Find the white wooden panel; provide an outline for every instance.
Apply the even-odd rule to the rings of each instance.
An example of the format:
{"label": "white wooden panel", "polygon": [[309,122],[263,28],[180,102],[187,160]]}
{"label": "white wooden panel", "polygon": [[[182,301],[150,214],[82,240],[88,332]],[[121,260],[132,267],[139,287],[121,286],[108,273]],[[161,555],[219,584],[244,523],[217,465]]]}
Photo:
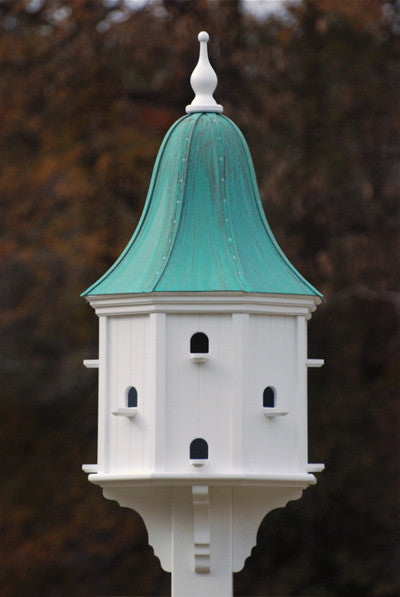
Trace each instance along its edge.
{"label": "white wooden panel", "polygon": [[[117,358],[113,372],[112,405],[113,409],[122,406],[126,406],[125,394],[131,380],[131,332],[130,317],[118,317],[113,321],[113,325],[116,329],[117,343]],[[130,432],[131,428],[134,423],[128,417],[114,417],[116,421],[115,431],[116,435],[115,440],[115,459],[113,462],[113,471],[130,471]]]}
{"label": "white wooden panel", "polygon": [[[216,473],[242,470],[251,473],[305,470],[307,457],[306,442],[306,320],[301,316],[230,314],[153,314],[108,317],[107,355],[100,355],[110,373],[100,383],[104,417],[103,422],[99,413],[99,462],[104,469],[122,473],[151,471]],[[208,335],[211,352],[206,362],[199,364],[190,360],[190,337],[200,331]],[[197,437],[203,437],[209,444],[209,459],[201,469],[195,469],[189,459],[189,445]],[[111,415],[112,410],[125,405],[126,390],[133,385],[138,391],[138,414],[133,418]],[[289,411],[286,417],[266,418],[263,412],[263,389],[271,385],[276,391],[276,408]]]}
{"label": "white wooden panel", "polygon": [[[116,317],[110,319],[109,350],[109,382],[108,386],[109,402],[106,415],[109,422],[110,434],[109,449],[110,469],[115,472],[139,472],[144,470],[144,442],[146,401],[145,396],[145,371],[144,366],[146,334],[145,322],[148,316],[139,315],[137,316]],[[112,415],[112,411],[127,406],[127,389],[132,386],[136,388],[138,395],[138,414],[133,418]]]}
{"label": "white wooden panel", "polygon": [[98,454],[98,470],[102,472],[109,472],[109,456],[110,434],[110,421],[108,415],[110,409],[109,392],[109,377],[111,353],[109,349],[110,345],[109,318],[102,315],[99,319],[99,370],[98,393],[98,446],[97,450]]}
{"label": "white wooden panel", "polygon": [[[167,454],[168,458],[167,470],[172,471],[176,470],[189,471],[193,469],[189,461],[189,445],[194,438],[201,437],[199,427],[199,405],[198,396],[203,365],[196,364],[189,360],[190,348],[190,339],[193,334],[199,331],[203,331],[203,327],[199,321],[199,316],[195,315],[184,316],[167,316],[167,413],[166,417],[167,425]],[[204,439],[209,442],[208,433]]]}
{"label": "white wooden panel", "polygon": [[161,472],[165,471],[166,440],[165,435],[166,386],[165,373],[166,364],[165,313],[151,313],[147,322],[145,362],[143,364],[146,375],[146,407],[145,411],[146,417],[144,422],[146,430],[144,446],[144,458],[145,466],[149,470]]}
{"label": "white wooden panel", "polygon": [[112,415],[112,411],[117,407],[117,391],[116,385],[118,366],[118,327],[117,322],[118,318],[110,317],[108,320],[108,339],[107,343],[108,357],[108,364],[107,379],[108,377],[107,390],[108,398],[107,407],[104,414],[108,423],[109,434],[108,441],[108,467],[110,472],[114,472],[118,458],[117,447],[118,417]]}
{"label": "white wooden panel", "polygon": [[307,369],[306,365],[307,355],[307,322],[305,317],[296,316],[296,335],[297,357],[296,382],[296,400],[297,422],[297,429],[299,437],[297,449],[297,457],[299,470],[308,470],[308,436],[307,387]]}
{"label": "white wooden panel", "polygon": [[185,456],[179,453],[179,447],[181,443],[180,434],[180,412],[182,397],[180,393],[181,366],[186,355],[184,350],[181,345],[181,333],[178,317],[168,316],[166,323],[166,397],[165,395],[166,407],[165,417],[166,425],[166,437],[165,470],[174,472]]}
{"label": "white wooden panel", "polygon": [[[244,411],[245,428],[243,434],[248,440],[244,445],[244,466],[247,471],[283,472],[296,469],[296,414],[293,408],[294,401],[297,360],[296,359],[296,317],[251,315],[250,320],[250,341],[252,357],[249,362],[248,379],[248,394],[245,398],[246,407]],[[276,392],[276,408],[289,411],[289,415],[270,419],[263,416],[263,390],[270,385]]]}
{"label": "white wooden panel", "polygon": [[[130,452],[129,465],[132,471],[141,471],[147,469],[145,461],[146,454],[145,447],[147,426],[146,421],[149,399],[147,390],[145,362],[148,339],[148,316],[135,316],[130,318],[130,377],[127,381],[127,386],[133,386],[137,389],[138,397],[138,409],[137,416],[131,422],[129,429],[129,434],[130,438],[129,447]],[[126,387],[122,390],[126,393]]]}
{"label": "white wooden panel", "polygon": [[230,315],[215,315],[206,318],[202,317],[203,331],[208,335],[210,343],[210,359],[203,365],[198,366],[199,371],[198,376],[199,383],[197,396],[198,410],[198,436],[207,439],[210,449],[208,471],[226,471],[231,469],[232,455],[232,424],[231,420],[232,398],[232,319]]}
{"label": "white wooden panel", "polygon": [[[192,440],[198,437],[204,438],[209,444],[209,459],[202,470],[210,472],[231,467],[232,428],[230,415],[232,398],[232,332],[230,315],[167,315],[166,360],[167,364],[166,383],[167,388],[166,403],[167,470],[193,471],[193,466],[189,460],[189,447]],[[210,355],[206,363],[198,364],[190,361],[190,337],[197,332],[202,332],[208,335]]]}
{"label": "white wooden panel", "polygon": [[232,314],[233,342],[232,342],[234,350],[232,361],[233,365],[233,398],[231,402],[231,417],[233,428],[232,467],[235,472],[244,471],[243,466],[243,460],[245,456],[247,442],[251,441],[246,432],[246,423],[248,416],[248,403],[252,389],[252,385],[249,381],[250,371],[250,361],[252,357],[250,347],[250,319],[248,314],[242,313]]}

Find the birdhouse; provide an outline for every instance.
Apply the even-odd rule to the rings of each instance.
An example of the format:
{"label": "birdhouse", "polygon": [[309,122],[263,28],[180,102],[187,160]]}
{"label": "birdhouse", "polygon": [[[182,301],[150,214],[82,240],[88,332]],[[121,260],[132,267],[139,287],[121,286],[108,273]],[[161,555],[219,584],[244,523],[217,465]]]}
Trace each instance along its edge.
{"label": "birdhouse", "polygon": [[232,572],[240,570],[256,541],[257,530],[266,513],[300,497],[303,490],[317,481],[312,473],[322,470],[324,465],[307,463],[307,368],[321,366],[323,361],[307,357],[307,322],[321,299],[320,293],[306,281],[284,255],[269,228],[261,203],[250,153],[243,135],[212,97],[218,80],[207,57],[208,33],[200,32],[200,58],[190,80],[196,97],[167,133],[158,154],[141,220],[125,250],[104,276],[83,293],[99,317],[99,359],[85,361],[86,366],[99,368],[98,463],[83,466],[91,482],[102,487],[104,496],[140,513],[148,529],[149,540],[164,569],[172,572],[172,595],[184,597],[206,595],[219,596],[232,595]]}

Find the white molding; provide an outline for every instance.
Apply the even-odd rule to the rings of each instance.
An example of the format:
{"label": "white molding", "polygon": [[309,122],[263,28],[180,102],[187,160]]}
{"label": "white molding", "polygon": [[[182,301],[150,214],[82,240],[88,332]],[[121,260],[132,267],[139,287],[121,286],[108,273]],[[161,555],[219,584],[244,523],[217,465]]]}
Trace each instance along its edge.
{"label": "white molding", "polygon": [[204,112],[223,113],[223,106],[218,104],[214,106],[203,105],[199,104],[200,105],[187,105],[185,109],[186,113],[191,114],[189,113]]}
{"label": "white molding", "polygon": [[125,486],[130,487],[156,485],[162,486],[199,485],[199,480],[201,477],[201,484],[211,486],[233,486],[251,485],[274,486],[297,486],[305,488],[316,483],[316,478],[311,473],[277,473],[265,474],[233,473],[229,474],[219,473],[213,474],[200,472],[195,476],[189,473],[171,472],[161,473],[163,472],[138,474],[128,473],[104,473],[90,474],[88,480],[93,483],[102,487],[113,486]]}
{"label": "white molding", "polygon": [[205,485],[193,485],[192,490],[194,525],[194,570],[198,573],[210,573],[210,504],[209,487]]}
{"label": "white molding", "polygon": [[124,294],[91,296],[85,297],[98,315],[121,315],[140,314],[156,312],[173,313],[200,313],[204,312],[227,313],[274,314],[283,315],[304,316],[308,319],[321,301],[317,296],[271,294],[234,292],[224,293],[220,292],[210,293],[169,293]]}
{"label": "white molding", "polygon": [[84,360],[83,361],[83,365],[87,368],[98,368],[99,366],[99,359],[86,359]]}

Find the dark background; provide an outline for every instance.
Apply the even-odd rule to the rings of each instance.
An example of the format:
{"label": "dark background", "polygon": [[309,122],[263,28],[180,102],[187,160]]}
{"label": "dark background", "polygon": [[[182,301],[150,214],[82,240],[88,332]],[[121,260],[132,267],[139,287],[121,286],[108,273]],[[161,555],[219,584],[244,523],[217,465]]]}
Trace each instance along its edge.
{"label": "dark background", "polygon": [[96,462],[97,375],[81,366],[83,358],[97,357],[97,318],[79,294],[104,272],[128,242],[142,209],[157,149],[170,124],[183,114],[193,95],[188,82],[198,54],[197,33],[204,28],[211,34],[210,57],[220,79],[215,98],[244,132],[252,153],[267,217],[282,248],[303,275],[327,297],[310,321],[310,357],[325,358],[325,368],[309,371],[310,462],[327,463],[317,485],[305,492],[302,499],[270,514],[260,526],[257,544],[242,571],[235,575],[235,595],[346,597],[398,597],[398,452],[399,318],[398,271],[399,59],[400,3],[380,0],[302,0],[280,12],[249,14],[238,1],[164,0],[133,4],[129,12],[122,2],[94,0],[0,0],[1,381],[0,590],[2,596],[78,597],[100,595],[168,595],[170,580],[147,544],[146,528],[138,515],[102,498],[100,489],[88,483],[80,464]]}

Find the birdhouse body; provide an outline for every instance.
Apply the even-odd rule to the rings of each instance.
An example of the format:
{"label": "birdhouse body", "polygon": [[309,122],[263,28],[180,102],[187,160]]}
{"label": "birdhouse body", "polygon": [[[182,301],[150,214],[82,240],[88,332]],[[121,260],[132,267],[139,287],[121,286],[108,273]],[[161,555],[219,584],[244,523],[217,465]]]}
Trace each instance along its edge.
{"label": "birdhouse body", "polygon": [[[315,303],[307,297],[248,295],[241,293],[213,293],[157,294],[105,297],[90,299],[100,316],[100,360],[98,473],[193,475],[193,459],[190,454],[190,443],[197,438],[203,438],[208,444],[208,456],[201,465],[207,474],[228,476],[246,474],[307,474],[306,321]],[[196,334],[203,334],[209,343],[206,352],[192,352],[191,341]],[[133,388],[136,399],[130,404],[128,397]]]}
{"label": "birdhouse body", "polygon": [[99,359],[84,362],[99,369],[98,463],[83,466],[92,482],[101,486],[105,496],[141,513],[149,532],[149,540],[165,569],[172,571],[172,590],[174,596],[229,595],[232,591],[232,572],[240,569],[254,544],[258,526],[267,512],[301,496],[302,490],[317,480],[311,475],[324,467],[307,463],[307,367],[320,366],[324,361],[307,358],[307,322],[322,296],[289,262],[274,239],[265,217],[247,144],[238,128],[224,115],[212,96],[217,79],[212,72],[207,83],[206,44],[208,35],[201,33],[200,67],[194,77],[197,96],[187,109],[188,115],[177,121],[167,133],[157,157],[144,211],[131,241],[110,270],[84,293],[99,317]]}

